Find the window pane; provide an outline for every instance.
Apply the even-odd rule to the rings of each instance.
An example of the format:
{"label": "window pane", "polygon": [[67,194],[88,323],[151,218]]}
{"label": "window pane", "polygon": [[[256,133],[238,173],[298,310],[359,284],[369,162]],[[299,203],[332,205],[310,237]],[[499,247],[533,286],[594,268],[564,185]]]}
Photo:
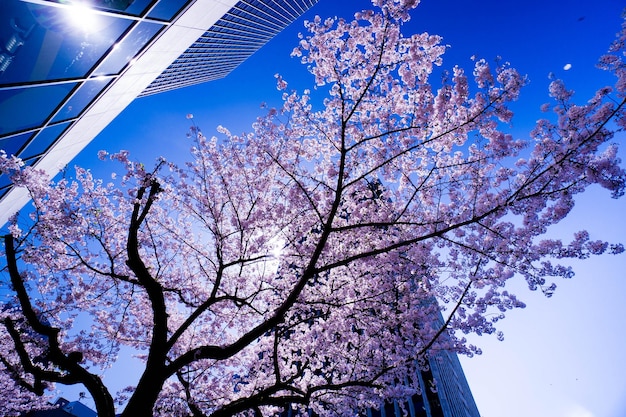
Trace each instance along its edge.
{"label": "window pane", "polygon": [[[150,4],[157,0],[91,0],[92,7],[102,10],[114,12],[122,12],[126,14],[138,16],[142,14]],[[67,0],[46,0],[57,3],[63,3]]]}
{"label": "window pane", "polygon": [[131,20],[95,14],[87,9],[80,12],[76,7],[63,7],[47,6],[14,0],[2,0],[0,18],[0,84],[83,77],[130,26]]}
{"label": "window pane", "polygon": [[92,101],[112,80],[107,79],[101,80],[95,79],[84,82],[63,107],[52,120],[54,122],[71,119],[79,116],[80,114]]}
{"label": "window pane", "polygon": [[7,138],[0,139],[0,149],[4,150],[8,156],[15,155],[22,147],[33,134],[31,132]]}
{"label": "window pane", "polygon": [[126,38],[121,42],[115,45],[114,49],[107,57],[103,63],[99,66],[95,72],[96,75],[109,75],[119,73],[154,36],[164,25],[147,22],[142,22],[136,26]]}
{"label": "window pane", "polygon": [[148,17],[158,19],[169,21],[190,1],[188,0],[161,0],[149,14]]}
{"label": "window pane", "polygon": [[7,90],[0,90],[0,135],[6,134],[42,125],[52,112],[68,95],[77,83],[62,84]]}
{"label": "window pane", "polygon": [[62,123],[62,124],[51,126],[42,130],[25,149],[25,150],[20,153],[19,157],[23,159],[28,159],[41,154],[47,150],[59,137],[71,123]]}
{"label": "window pane", "polygon": [[146,8],[150,4],[152,0],[94,0],[93,3],[95,7],[106,10],[111,11],[121,11],[128,14],[136,15],[140,15]]}
{"label": "window pane", "polygon": [[0,174],[0,198],[1,198],[8,192],[10,188],[9,186],[11,183],[9,179],[8,175],[6,175]]}

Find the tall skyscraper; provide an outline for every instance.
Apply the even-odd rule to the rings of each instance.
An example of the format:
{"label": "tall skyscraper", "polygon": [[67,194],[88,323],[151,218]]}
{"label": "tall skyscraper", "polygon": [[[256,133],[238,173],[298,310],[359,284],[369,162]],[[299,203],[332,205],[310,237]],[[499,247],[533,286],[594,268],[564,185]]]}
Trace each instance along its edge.
{"label": "tall skyscraper", "polygon": [[417,416],[432,417],[481,417],[466,379],[457,354],[449,351],[438,351],[429,358],[430,371],[422,374],[421,378],[431,376],[436,385],[433,390],[429,385],[431,383],[425,380],[422,389],[422,397],[427,399],[428,405],[424,404],[423,409],[423,414],[416,414]]}
{"label": "tall skyscraper", "polygon": [[[428,369],[422,371],[416,376],[422,393],[416,394],[402,402],[395,401],[382,404],[377,408],[367,409],[365,413],[359,414],[358,417],[480,417],[480,415],[456,353],[445,351],[440,351],[430,355],[428,362]],[[287,410],[280,417],[302,417],[303,415],[293,410]],[[305,417],[315,417],[311,413]]]}
{"label": "tall skyscraper", "polygon": [[[136,97],[212,80],[223,77],[316,3],[317,0],[49,0],[1,0],[0,5],[0,149],[54,175],[71,160]],[[19,189],[12,189],[6,175],[0,175],[0,227],[29,200],[27,193]]]}
{"label": "tall skyscraper", "polygon": [[[409,417],[481,417],[470,389],[457,354],[447,350],[436,349],[430,352],[428,356],[427,367],[416,376],[422,393],[414,395],[402,404],[395,402],[382,405],[379,410],[368,410],[366,417],[402,417],[405,411]],[[439,313],[434,319],[433,324],[436,328],[443,326],[443,317]],[[438,337],[445,338],[449,337],[445,332]]]}

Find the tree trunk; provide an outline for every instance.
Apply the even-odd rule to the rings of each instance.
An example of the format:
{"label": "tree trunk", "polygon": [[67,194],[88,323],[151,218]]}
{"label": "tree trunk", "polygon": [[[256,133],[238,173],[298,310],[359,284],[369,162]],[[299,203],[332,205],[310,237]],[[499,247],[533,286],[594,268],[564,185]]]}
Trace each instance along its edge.
{"label": "tree trunk", "polygon": [[121,413],[121,417],[153,417],[153,409],[163,385],[165,381],[164,375],[165,373],[163,369],[153,370],[146,366],[146,371],[142,376],[135,390],[123,412]]}

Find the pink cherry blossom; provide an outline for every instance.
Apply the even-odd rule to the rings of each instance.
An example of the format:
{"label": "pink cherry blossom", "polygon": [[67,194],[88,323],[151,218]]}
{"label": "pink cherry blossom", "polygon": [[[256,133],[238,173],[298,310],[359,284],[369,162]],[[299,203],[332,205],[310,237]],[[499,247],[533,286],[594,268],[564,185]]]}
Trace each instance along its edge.
{"label": "pink cherry blossom", "polygon": [[[580,231],[568,242],[546,238],[547,231],[570,214],[576,195],[597,183],[617,198],[624,194],[626,176],[613,141],[615,130],[624,127],[624,90],[623,41],[600,64],[619,78],[613,91],[605,87],[581,105],[562,81],[553,81],[549,93],[553,101],[526,141],[515,139],[502,127],[515,119],[509,105],[522,93],[526,80],[508,64],[475,59],[472,71],[452,66],[442,82],[430,78],[446,49],[437,35],[404,35],[402,29],[417,1],[372,1],[379,10],[357,13],[354,21],[314,18],[294,52],[310,70],[316,89],[292,92],[279,74],[276,79],[284,101],[256,121],[251,134],[237,135],[220,126],[217,137],[205,137],[194,123],[190,131],[191,159],[184,165],[161,159],[152,164],[137,163],[127,151],[98,153],[120,165],[122,173],[109,182],[94,178],[89,170],[77,167],[72,177],[53,182],[41,172],[0,151],[0,170],[18,187],[27,188],[33,201],[29,211],[14,218],[5,242],[4,284],[12,290],[0,313],[0,389],[4,416],[41,405],[53,384],[83,384],[95,402],[99,417],[113,417],[116,400],[126,404],[121,416],[228,416],[275,412],[289,405],[321,416],[344,415],[419,391],[415,376],[429,353],[444,349],[468,355],[482,352],[462,337],[467,333],[502,335],[497,326],[508,310],[525,307],[521,299],[503,288],[509,279],[525,279],[529,288],[550,296],[557,288],[553,280],[574,275],[562,260],[623,251],[623,245],[605,242]],[[100,377],[123,347],[133,349],[146,365],[130,386],[115,399]]]}

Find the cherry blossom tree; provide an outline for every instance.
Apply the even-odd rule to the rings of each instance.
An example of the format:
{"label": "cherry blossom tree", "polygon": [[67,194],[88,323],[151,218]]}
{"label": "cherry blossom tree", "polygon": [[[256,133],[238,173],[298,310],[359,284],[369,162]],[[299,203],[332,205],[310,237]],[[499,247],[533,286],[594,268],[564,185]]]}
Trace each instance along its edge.
{"label": "cherry blossom tree", "polygon": [[[626,74],[623,32],[600,64],[618,77],[615,88],[601,88],[585,105],[574,104],[572,94],[560,80],[550,85],[551,104],[527,140],[515,140],[506,130],[513,114],[508,105],[517,98],[526,80],[507,64],[476,59],[471,74],[455,66],[442,79],[432,75],[445,51],[439,37],[427,34],[403,35],[401,29],[416,1],[372,1],[377,10],[356,13],[354,21],[316,19],[305,24],[309,33],[294,51],[314,76],[314,91],[294,92],[279,75],[276,82],[283,95],[282,109],[271,109],[254,124],[252,134],[236,135],[221,127],[219,137],[205,137],[196,126],[191,127],[192,159],[185,165],[159,159],[153,167],[136,162],[124,151],[100,156],[121,162],[121,174],[110,182],[94,179],[88,170],[76,168],[75,175],[55,181],[0,151],[0,170],[31,194],[34,210],[26,217],[15,216],[4,242],[6,264],[1,280],[11,288],[1,313],[0,374],[6,416],[37,403],[56,384],[82,384],[94,399],[99,417],[114,416],[116,399],[124,404],[122,416],[195,416],[270,415],[288,406],[312,410],[320,416],[347,415],[390,399],[407,397],[420,389],[415,377],[428,353],[442,348],[470,356],[481,351],[462,337],[467,333],[498,334],[496,323],[510,309],[524,305],[504,287],[509,279],[525,279],[530,289],[553,294],[553,279],[574,274],[561,260],[624,250],[621,245],[594,240],[583,230],[566,243],[546,236],[549,227],[567,217],[578,194],[597,183],[617,198],[624,194],[625,177],[612,139],[625,126]],[[133,386],[116,398],[102,382],[101,372],[112,365],[121,347],[133,348],[145,364]]]}

